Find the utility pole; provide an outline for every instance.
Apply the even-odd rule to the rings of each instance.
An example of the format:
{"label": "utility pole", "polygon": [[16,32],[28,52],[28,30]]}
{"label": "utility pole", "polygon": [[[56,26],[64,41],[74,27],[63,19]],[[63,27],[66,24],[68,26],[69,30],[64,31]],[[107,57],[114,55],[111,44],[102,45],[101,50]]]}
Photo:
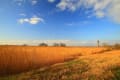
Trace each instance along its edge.
{"label": "utility pole", "polygon": [[97,40],[97,46],[100,47],[100,42],[101,41]]}

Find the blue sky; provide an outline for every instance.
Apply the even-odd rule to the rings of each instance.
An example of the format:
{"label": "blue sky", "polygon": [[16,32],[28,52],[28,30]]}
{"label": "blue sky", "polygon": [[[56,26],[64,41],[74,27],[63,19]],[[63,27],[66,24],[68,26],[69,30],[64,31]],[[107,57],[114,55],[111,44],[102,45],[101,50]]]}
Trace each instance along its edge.
{"label": "blue sky", "polygon": [[1,41],[18,40],[64,40],[72,40],[89,41],[93,41],[97,40],[106,41],[120,40],[120,36],[119,38],[120,32],[120,1],[118,0],[0,0],[0,39]]}

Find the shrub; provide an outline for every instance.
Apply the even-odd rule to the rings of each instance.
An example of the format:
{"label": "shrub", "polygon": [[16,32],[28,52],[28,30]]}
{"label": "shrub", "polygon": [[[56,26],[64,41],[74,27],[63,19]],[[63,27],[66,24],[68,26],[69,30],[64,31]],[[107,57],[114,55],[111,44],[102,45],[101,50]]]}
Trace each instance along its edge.
{"label": "shrub", "polygon": [[67,45],[64,43],[54,43],[53,46],[58,47],[58,46],[61,47],[65,47]]}
{"label": "shrub", "polygon": [[61,48],[62,47],[66,47],[66,44],[64,43],[60,43]]}
{"label": "shrub", "polygon": [[58,43],[54,43],[53,46],[57,47],[60,46]]}
{"label": "shrub", "polygon": [[114,49],[120,49],[120,44],[117,43],[114,45]]}
{"label": "shrub", "polygon": [[107,43],[103,43],[102,45],[103,47],[112,48],[113,46],[114,45],[110,45]]}
{"label": "shrub", "polygon": [[106,43],[103,43],[103,47],[106,47],[112,49],[120,49],[120,44],[116,43],[117,44],[110,45]]}
{"label": "shrub", "polygon": [[23,44],[23,46],[29,46],[27,44]]}
{"label": "shrub", "polygon": [[40,43],[39,46],[43,46],[47,47],[49,45],[45,43]]}

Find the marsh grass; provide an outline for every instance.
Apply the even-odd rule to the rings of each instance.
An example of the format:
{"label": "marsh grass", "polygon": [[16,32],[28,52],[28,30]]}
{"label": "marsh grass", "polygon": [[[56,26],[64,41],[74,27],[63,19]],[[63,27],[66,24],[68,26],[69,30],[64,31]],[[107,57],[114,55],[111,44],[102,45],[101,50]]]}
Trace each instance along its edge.
{"label": "marsh grass", "polygon": [[[118,50],[116,50],[112,51],[105,48],[82,48],[64,47],[31,47],[27,46],[23,47],[13,47],[10,46],[6,48],[6,46],[0,48],[0,52],[1,70],[4,71],[4,67],[10,66],[10,69],[21,70],[22,67],[23,71],[25,67],[28,69],[30,67],[30,71],[21,73],[20,74],[8,76],[0,77],[0,80],[120,80],[120,68],[116,66],[120,63],[120,51]],[[31,69],[33,66],[37,67],[37,69]],[[44,67],[40,67],[39,65],[45,65]],[[31,65],[29,66],[25,66],[27,65]],[[4,64],[4,66],[1,65]],[[14,48],[14,50],[12,49]],[[24,65],[23,63],[24,61]],[[116,67],[113,67],[114,66]]]}
{"label": "marsh grass", "polygon": [[9,75],[11,76],[6,76],[0,77],[0,80],[17,80],[18,76],[16,75]]}
{"label": "marsh grass", "polygon": [[100,47],[102,48],[90,47],[41,47],[35,46],[37,47],[33,46],[0,46],[0,75],[6,75],[15,74],[23,72],[32,70],[33,69],[38,69],[42,67],[47,66],[54,64],[63,62],[67,61],[72,60],[80,56],[89,55],[90,55],[94,52],[99,52],[104,50],[107,48],[104,48]]}
{"label": "marsh grass", "polygon": [[114,75],[114,76],[113,80],[120,80],[120,67],[116,67],[111,70]]}
{"label": "marsh grass", "polygon": [[15,80],[79,80],[81,77],[82,73],[86,72],[86,70],[87,72],[89,68],[88,66],[85,62],[78,60],[73,60],[66,62],[52,65],[48,67],[41,68],[30,72],[28,73],[23,74],[18,77],[17,76]]}

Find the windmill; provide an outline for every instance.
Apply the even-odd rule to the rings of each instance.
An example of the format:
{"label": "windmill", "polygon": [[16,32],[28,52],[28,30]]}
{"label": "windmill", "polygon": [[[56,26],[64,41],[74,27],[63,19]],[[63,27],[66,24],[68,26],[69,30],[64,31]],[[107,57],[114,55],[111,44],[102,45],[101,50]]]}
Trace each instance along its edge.
{"label": "windmill", "polygon": [[97,46],[100,47],[100,42],[101,41],[97,40]]}

